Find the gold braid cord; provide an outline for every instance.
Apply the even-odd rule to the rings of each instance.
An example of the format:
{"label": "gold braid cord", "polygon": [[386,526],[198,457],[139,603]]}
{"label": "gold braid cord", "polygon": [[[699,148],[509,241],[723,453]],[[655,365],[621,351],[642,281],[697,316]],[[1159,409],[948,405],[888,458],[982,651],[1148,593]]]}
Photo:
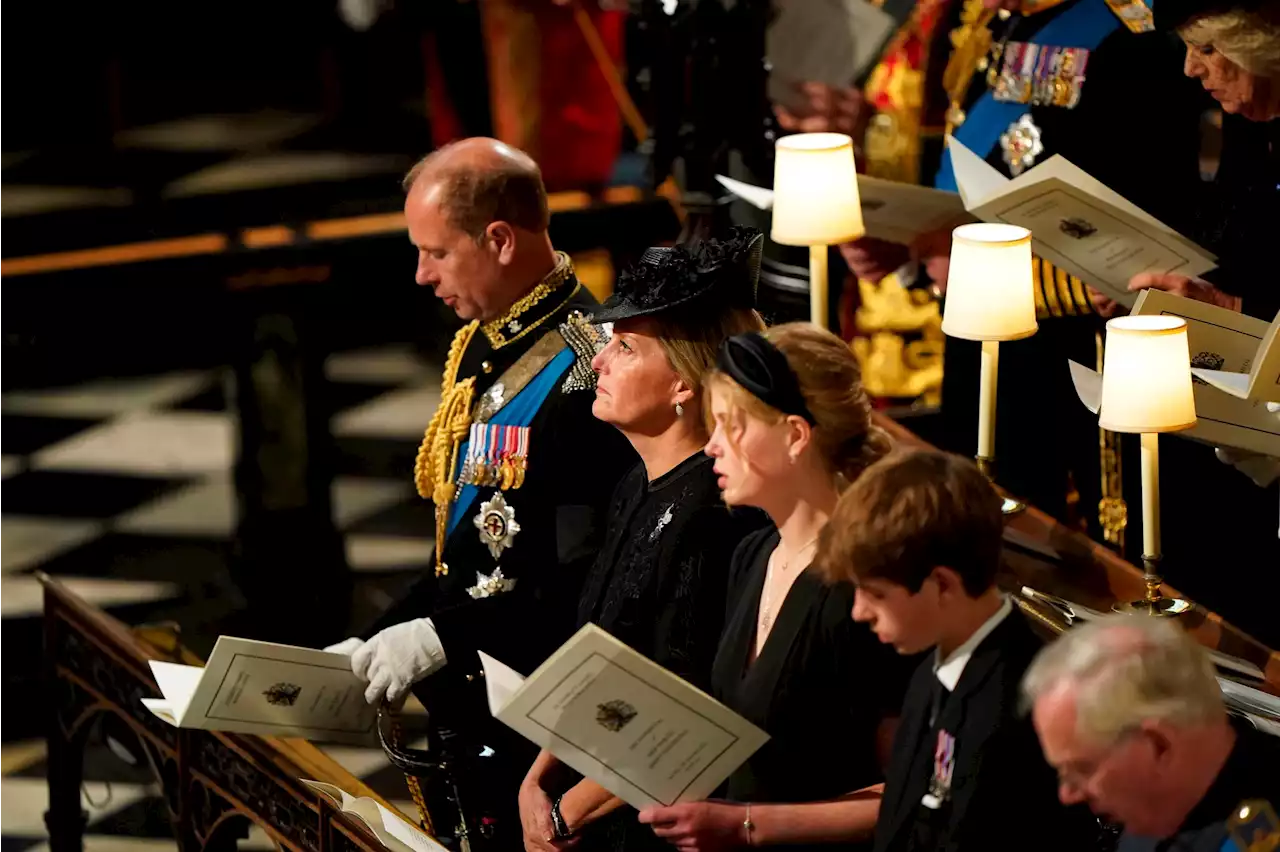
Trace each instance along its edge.
{"label": "gold braid cord", "polygon": [[[1100,523],[1103,529],[1104,539],[1109,543],[1123,550],[1127,523],[1127,506],[1123,497],[1120,435],[1099,427],[1100,472],[1101,476],[1101,497],[1098,507]],[[1102,331],[1096,331],[1095,338],[1097,369],[1101,372],[1103,361],[1104,339]]]}
{"label": "gold braid cord", "polygon": [[455,335],[447,357],[441,388],[441,402],[430,420],[415,460],[414,477],[418,493],[424,499],[432,500],[435,504],[436,538],[436,576],[446,575],[449,569],[442,560],[449,513],[456,489],[454,478],[459,444],[467,437],[470,427],[475,378],[471,377],[459,382],[457,376],[463,355],[479,326],[479,321],[472,321]]}
{"label": "gold braid cord", "polygon": [[[420,780],[415,776],[407,772],[403,773],[408,790],[420,816],[422,830],[431,837],[435,836],[434,827],[421,788]],[[397,714],[390,712],[390,734],[393,745],[400,748],[404,747],[403,733]]]}

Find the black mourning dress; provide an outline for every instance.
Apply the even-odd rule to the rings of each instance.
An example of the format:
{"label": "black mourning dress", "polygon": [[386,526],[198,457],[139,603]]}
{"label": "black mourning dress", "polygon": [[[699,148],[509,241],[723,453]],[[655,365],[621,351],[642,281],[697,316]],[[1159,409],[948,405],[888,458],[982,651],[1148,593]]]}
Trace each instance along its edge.
{"label": "black mourning dress", "polygon": [[[579,624],[594,623],[639,652],[698,687],[706,689],[721,630],[731,556],[739,542],[766,522],[765,516],[753,511],[729,510],[722,501],[712,468],[714,460],[699,453],[650,483],[643,464],[636,466],[619,484],[613,496],[605,539],[579,601]],[[638,823],[635,810],[625,807],[585,828],[582,839],[585,849],[671,849],[645,826]]]}
{"label": "black mourning dress", "polygon": [[733,558],[725,627],[712,672],[713,696],[767,732],[772,738],[745,764],[729,778],[726,799],[742,802],[800,803],[829,800],[884,780],[875,749],[877,729],[883,717],[898,715],[913,661],[899,658],[890,646],[882,645],[868,627],[851,619],[855,591],[851,585],[828,586],[810,569],[798,575],[778,611],[775,622],[758,657],[752,660],[756,641],[756,628],[769,557],[779,542],[779,533],[771,527],[744,540]]}

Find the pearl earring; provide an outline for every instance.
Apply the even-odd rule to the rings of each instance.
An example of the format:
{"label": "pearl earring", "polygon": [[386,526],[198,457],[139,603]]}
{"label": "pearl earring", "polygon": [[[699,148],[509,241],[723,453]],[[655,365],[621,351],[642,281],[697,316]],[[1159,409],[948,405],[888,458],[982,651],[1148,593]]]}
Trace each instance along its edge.
{"label": "pearl earring", "polygon": [[683,416],[684,411],[683,407],[681,403],[675,403],[675,412],[678,418],[679,417]]}

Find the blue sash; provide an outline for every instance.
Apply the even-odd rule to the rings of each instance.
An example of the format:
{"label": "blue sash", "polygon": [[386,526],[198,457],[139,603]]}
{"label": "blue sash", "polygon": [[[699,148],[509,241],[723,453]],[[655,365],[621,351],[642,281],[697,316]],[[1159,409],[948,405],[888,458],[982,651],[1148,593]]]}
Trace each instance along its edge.
{"label": "blue sash", "polygon": [[[1092,51],[1111,33],[1123,25],[1103,0],[1077,0],[1072,6],[1060,14],[1035,34],[1034,43],[1045,46],[1082,48]],[[997,101],[989,88],[968,113],[963,123],[953,135],[960,143],[985,160],[1002,133],[1023,115],[1030,111],[1031,104]],[[958,191],[949,151],[944,149],[941,164],[933,183],[939,190]]]}
{"label": "blue sash", "polygon": [[[517,395],[503,406],[488,423],[495,425],[528,426],[554,387],[576,358],[574,351],[568,345],[550,361],[538,373]],[[467,513],[479,492],[479,486],[465,485],[460,489],[451,511],[446,536],[450,536],[460,521]],[[459,464],[466,458],[469,440],[461,444],[458,451]]]}

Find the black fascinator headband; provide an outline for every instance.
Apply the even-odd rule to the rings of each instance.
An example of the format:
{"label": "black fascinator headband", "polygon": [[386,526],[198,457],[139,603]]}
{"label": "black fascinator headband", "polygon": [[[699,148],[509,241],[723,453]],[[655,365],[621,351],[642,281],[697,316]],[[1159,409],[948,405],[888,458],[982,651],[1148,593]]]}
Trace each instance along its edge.
{"label": "black fascinator headband", "polygon": [[724,341],[718,354],[717,367],[757,398],[785,414],[799,416],[816,426],[816,420],[806,404],[796,375],[783,353],[758,332],[749,332],[734,336]]}

